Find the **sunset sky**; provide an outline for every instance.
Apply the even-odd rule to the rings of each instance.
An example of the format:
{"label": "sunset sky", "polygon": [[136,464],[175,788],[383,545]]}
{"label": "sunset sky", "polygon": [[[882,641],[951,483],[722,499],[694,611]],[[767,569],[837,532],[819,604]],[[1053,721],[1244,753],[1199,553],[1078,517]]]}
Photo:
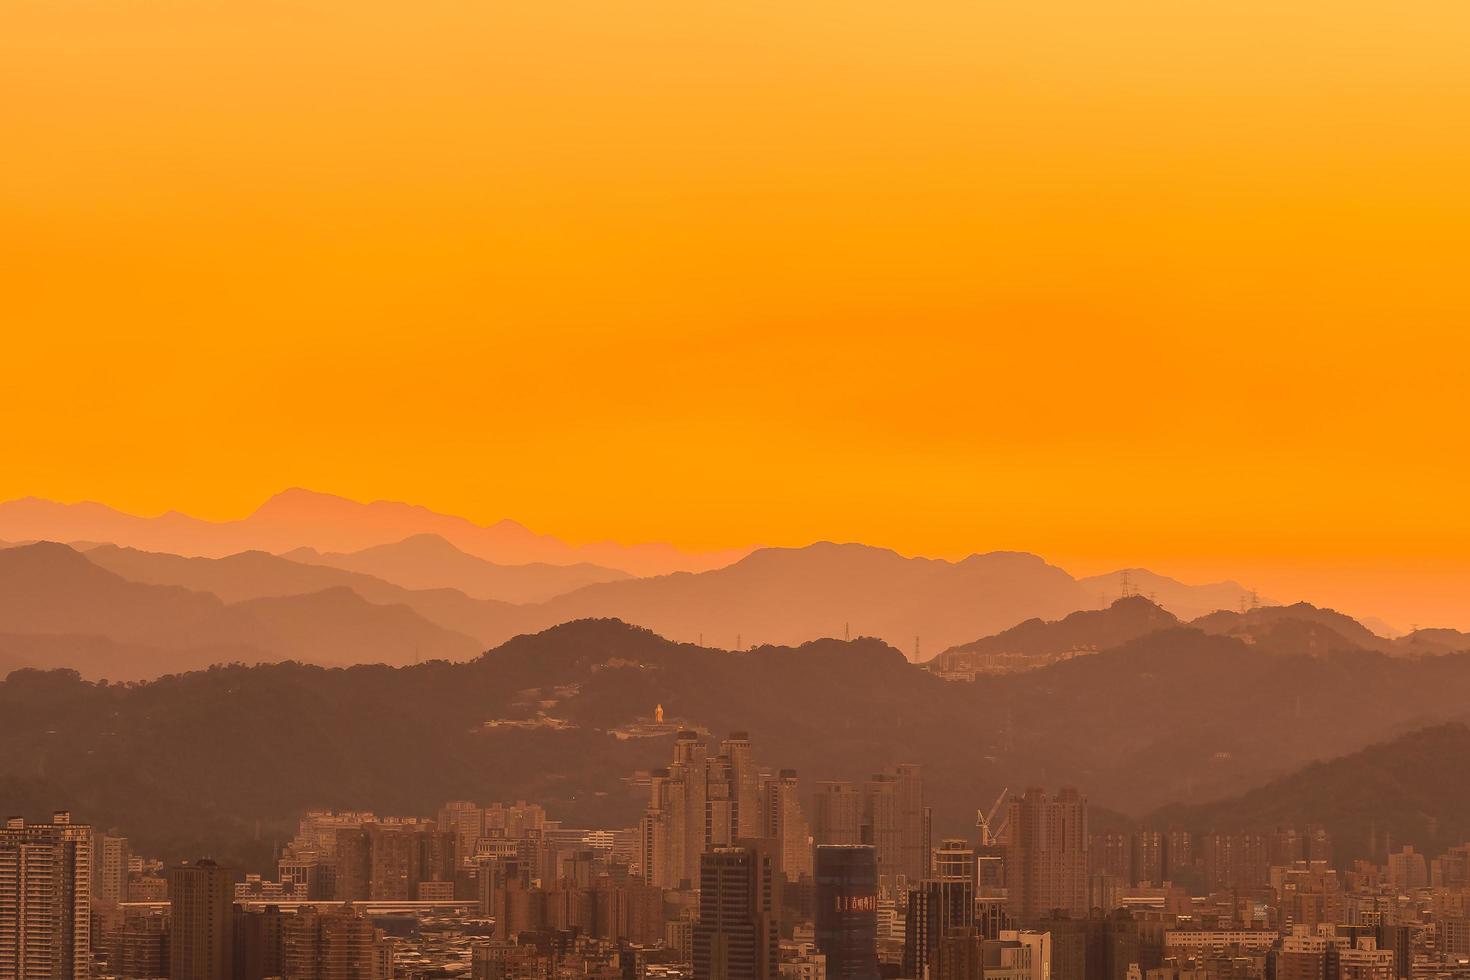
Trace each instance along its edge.
{"label": "sunset sky", "polygon": [[622,0],[9,0],[0,7],[0,498],[96,499],[135,512],[238,517],[284,486],[411,501],[488,522],[505,516],[569,539],[667,540],[691,548],[854,539],[936,557],[1005,548],[1034,551],[1078,574],[1137,564],[1192,580],[1232,576],[1279,600],[1312,599],[1393,622],[1470,626],[1470,3],[1344,0],[922,2]]}

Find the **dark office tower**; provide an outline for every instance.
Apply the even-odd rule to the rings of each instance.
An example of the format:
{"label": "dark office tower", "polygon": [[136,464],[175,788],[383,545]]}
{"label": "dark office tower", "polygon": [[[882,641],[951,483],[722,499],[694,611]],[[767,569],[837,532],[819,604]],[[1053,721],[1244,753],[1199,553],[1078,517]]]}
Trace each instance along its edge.
{"label": "dark office tower", "polygon": [[693,930],[693,963],[695,980],[775,980],[779,975],[779,940],[776,901],[776,862],[768,849],[759,846],[720,847],[702,854],[700,862],[699,919]]}
{"label": "dark office tower", "polygon": [[920,880],[928,874],[931,848],[928,812],[924,802],[922,767],[916,764],[901,764],[897,768],[900,841],[901,855],[900,868],[910,881]]}
{"label": "dark office tower", "polygon": [[249,910],[236,905],[234,912],[234,934],[232,940],[234,965],[233,980],[263,980],[284,975],[283,944],[283,928],[288,915],[275,905],[263,909]]}
{"label": "dark office tower", "polygon": [[815,940],[818,950],[825,955],[827,980],[878,980],[877,939],[877,866],[875,849],[869,845],[819,845],[816,850],[815,871]]}
{"label": "dark office tower", "polygon": [[750,838],[760,836],[759,793],[760,774],[754,760],[752,745],[747,732],[735,731],[721,745],[722,754],[729,759],[731,781],[733,788],[733,839]]}
{"label": "dark office tower", "polygon": [[813,814],[812,827],[815,843],[819,845],[852,845],[862,843],[863,799],[851,782],[841,781],[821,781],[816,784],[813,800]]}
{"label": "dark office tower", "polygon": [[85,980],[90,976],[92,927],[91,912],[93,831],[87,826],[72,823],[69,812],[57,811],[51,823],[28,824],[22,818],[10,818],[0,832],[0,976],[8,980]]}
{"label": "dark office tower", "polygon": [[1019,923],[1027,926],[1048,911],[1059,909],[1077,915],[1088,912],[1088,847],[1087,802],[1075,789],[1065,788],[1053,800],[1040,788],[1029,788],[1023,795],[1009,800],[1008,835],[1005,869],[1011,916]]}
{"label": "dark office tower", "polygon": [[173,868],[169,872],[170,920],[170,980],[230,980],[233,965],[233,875],[229,869],[221,867],[211,860],[205,859]]}
{"label": "dark office tower", "polygon": [[905,953],[905,975],[912,977],[937,974],[943,967],[944,939],[955,932],[973,933],[975,925],[975,856],[965,839],[946,839],[933,853],[932,864],[936,873],[923,880],[921,887],[910,890],[906,922]]}

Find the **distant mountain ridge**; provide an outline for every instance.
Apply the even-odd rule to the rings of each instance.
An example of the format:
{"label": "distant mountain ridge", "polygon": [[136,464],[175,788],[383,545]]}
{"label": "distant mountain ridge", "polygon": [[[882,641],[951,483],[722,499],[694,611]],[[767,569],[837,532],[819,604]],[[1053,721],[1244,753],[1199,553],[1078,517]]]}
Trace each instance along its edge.
{"label": "distant mountain ridge", "polygon": [[[213,594],[171,585],[129,581],[64,545],[41,543],[0,549],[0,634],[76,637],[79,644],[95,649],[98,636],[137,658],[147,649],[159,651],[159,662],[198,668],[216,661],[185,656],[192,649],[201,658],[225,651],[246,662],[295,659],[326,665],[345,665],[365,660],[401,664],[432,658],[468,659],[483,649],[478,641],[424,619],[406,605],[371,603],[351,588],[340,585],[306,593],[259,597],[229,604]],[[138,672],[143,663],[113,663],[104,676],[123,678],[157,676],[153,671]],[[48,643],[24,642],[10,646],[29,651],[65,655],[66,642],[54,639]],[[8,659],[0,643],[0,663]]]}
{"label": "distant mountain ridge", "polygon": [[65,504],[31,497],[0,503],[0,538],[21,541],[49,540],[107,542],[149,551],[191,556],[219,557],[253,549],[279,553],[305,547],[328,553],[346,553],[400,541],[421,534],[436,534],[466,553],[498,564],[521,565],[540,562],[555,565],[594,564],[636,575],[659,574],[678,570],[697,571],[721,567],[748,553],[748,548],[695,554],[661,543],[624,545],[611,542],[570,545],[550,535],[538,534],[509,519],[486,525],[414,505],[389,501],[362,502],[296,487],[274,495],[244,519],[214,523],[172,511],[153,518],[130,515],[95,502]]}
{"label": "distant mountain ridge", "polygon": [[281,557],[312,565],[320,565],[371,575],[413,590],[453,588],[473,597],[520,604],[542,602],[589,584],[630,579],[629,573],[588,563],[557,565],[542,562],[518,565],[499,565],[468,554],[437,534],[426,533],[350,553],[322,553],[306,547],[284,553]]}
{"label": "distant mountain ridge", "polygon": [[[604,569],[581,566],[495,566],[461,552],[443,538],[421,536],[344,557],[299,551],[278,555],[252,550],[219,558],[185,557],[110,545],[94,546],[87,552],[92,561],[129,580],[211,593],[228,602],[294,595],[345,586],[373,605],[404,604],[430,623],[475,640],[484,649],[517,635],[584,618],[616,618],[644,626],[677,640],[727,648],[767,643],[794,645],[824,636],[876,636],[918,659],[1008,628],[1027,618],[1054,620],[1094,604],[1091,588],[1035,555],[1010,551],[973,555],[960,561],[906,557],[888,549],[823,542],[801,548],[763,548],[722,569],[633,579]],[[512,603],[478,598],[450,588],[408,588],[388,578],[411,584],[474,580],[484,589],[558,590],[586,576],[611,577],[538,602]],[[1174,582],[1174,591],[1189,606],[1189,587]],[[128,643],[134,638],[104,631],[97,633]]]}

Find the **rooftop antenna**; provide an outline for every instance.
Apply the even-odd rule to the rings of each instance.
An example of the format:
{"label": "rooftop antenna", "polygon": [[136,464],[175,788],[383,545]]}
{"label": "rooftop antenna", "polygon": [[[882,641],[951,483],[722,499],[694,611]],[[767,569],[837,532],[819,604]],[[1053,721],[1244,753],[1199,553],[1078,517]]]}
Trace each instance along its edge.
{"label": "rooftop antenna", "polygon": [[698,638],[698,645],[702,648],[704,645],[702,631]]}
{"label": "rooftop antenna", "polygon": [[851,640],[850,623],[845,622],[844,627],[844,638],[847,642]]}
{"label": "rooftop antenna", "polygon": [[742,635],[739,633],[737,633],[736,650],[739,651],[743,649],[742,642]]}

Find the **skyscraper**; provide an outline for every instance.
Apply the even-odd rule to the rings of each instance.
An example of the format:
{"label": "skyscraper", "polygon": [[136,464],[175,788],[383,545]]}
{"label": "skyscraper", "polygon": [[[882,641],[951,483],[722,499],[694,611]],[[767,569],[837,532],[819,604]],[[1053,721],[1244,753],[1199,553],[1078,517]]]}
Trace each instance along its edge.
{"label": "skyscraper", "polygon": [[900,869],[910,881],[920,880],[928,874],[930,857],[929,816],[924,800],[922,768],[919,764],[906,763],[896,766],[900,859]]}
{"label": "skyscraper", "polygon": [[892,889],[900,887],[901,881],[917,882],[927,874],[929,856],[928,823],[924,799],[921,767],[915,764],[900,764],[894,772],[873,774],[864,785],[863,822],[863,842],[876,846],[881,887]]}
{"label": "skyscraper", "polygon": [[821,781],[816,783],[813,801],[812,828],[815,843],[819,845],[852,845],[862,843],[863,807],[863,797],[849,781]]}
{"label": "skyscraper", "polygon": [[877,980],[879,973],[877,954],[877,874],[876,851],[871,845],[821,845],[816,848],[815,869],[815,943],[825,957],[828,980]]}
{"label": "skyscraper", "polygon": [[812,846],[809,828],[800,804],[797,774],[795,770],[783,769],[777,776],[766,779],[762,788],[763,812],[764,819],[758,828],[759,836],[777,842],[780,869],[790,882],[812,874]]}
{"label": "skyscraper", "polygon": [[776,980],[779,974],[779,935],[777,915],[778,889],[774,856],[765,847],[755,846],[720,847],[702,854],[700,863],[699,918],[693,929],[693,963],[695,980]]}
{"label": "skyscraper", "polygon": [[1010,799],[1007,827],[1005,869],[1010,913],[1018,923],[1029,925],[1045,913],[1059,909],[1078,916],[1088,913],[1087,865],[1088,851],[1087,802],[1075,789],[1064,788],[1052,799],[1040,788],[1028,788],[1022,796]]}
{"label": "skyscraper", "polygon": [[970,934],[975,932],[975,855],[966,840],[956,838],[946,840],[934,853],[932,863],[934,873],[923,880],[920,886],[910,891],[906,922],[904,966],[906,976],[939,975],[943,967],[944,939],[954,933]]}
{"label": "skyscraper", "polygon": [[233,874],[208,858],[169,869],[170,920],[170,980],[230,980],[233,967]]}
{"label": "skyscraper", "polygon": [[10,818],[0,833],[0,976],[8,980],[87,980],[91,970],[92,828],[71,823],[69,812],[58,811],[50,824],[29,824],[20,818]]}
{"label": "skyscraper", "polygon": [[902,854],[899,813],[898,780],[893,774],[875,773],[865,782],[863,796],[863,842],[875,847],[881,888],[892,889],[896,887],[896,879],[901,870]]}
{"label": "skyscraper", "polygon": [[734,802],[734,824],[732,839],[756,837],[760,832],[759,772],[755,763],[750,737],[747,732],[737,731],[732,733],[721,743],[722,754],[729,758]]}

